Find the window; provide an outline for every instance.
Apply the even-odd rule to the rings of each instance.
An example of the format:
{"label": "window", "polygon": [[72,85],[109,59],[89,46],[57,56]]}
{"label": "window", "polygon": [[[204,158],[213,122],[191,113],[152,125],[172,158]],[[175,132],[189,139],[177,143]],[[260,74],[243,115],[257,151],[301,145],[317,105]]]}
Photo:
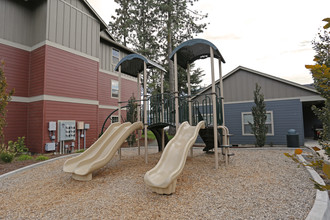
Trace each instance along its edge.
{"label": "window", "polygon": [[114,80],[111,80],[111,97],[114,98],[118,98],[119,96],[119,85],[118,81]]}
{"label": "window", "polygon": [[118,116],[111,116],[111,122],[114,123],[119,121],[119,120]]}
{"label": "window", "polygon": [[[253,135],[251,126],[250,126],[249,122],[253,124],[253,117],[251,112],[242,112],[242,135]],[[266,135],[274,135],[274,131],[273,116],[273,112],[271,111],[267,111],[266,113],[267,117],[266,122],[266,126],[268,127],[268,131]]]}
{"label": "window", "polygon": [[112,49],[112,63],[115,67],[119,61],[119,57],[120,55],[119,50],[115,49]]}

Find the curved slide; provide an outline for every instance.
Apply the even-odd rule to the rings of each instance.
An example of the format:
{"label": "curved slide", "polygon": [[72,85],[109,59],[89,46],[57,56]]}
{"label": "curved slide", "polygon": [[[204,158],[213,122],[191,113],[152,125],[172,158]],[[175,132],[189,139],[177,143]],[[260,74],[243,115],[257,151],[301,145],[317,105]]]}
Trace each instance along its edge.
{"label": "curved slide", "polygon": [[111,124],[102,136],[89,148],[85,152],[78,156],[70,159],[65,162],[63,166],[63,171],[66,172],[72,173],[72,177],[77,180],[84,181],[88,181],[92,179],[92,172],[102,167],[108,163],[112,159],[116,152],[131,133],[136,130],[143,128],[143,122],[136,122],[132,124],[129,122],[127,122],[122,124],[118,123]]}
{"label": "curved slide", "polygon": [[144,177],[145,183],[151,188],[153,192],[160,194],[171,194],[175,192],[176,184],[178,176],[180,175],[184,167],[189,150],[195,142],[198,135],[200,129],[204,129],[205,127],[204,121],[200,121],[196,126],[190,126],[188,122],[182,123],[173,139],[169,141],[160,159],[155,167],[147,172]]}

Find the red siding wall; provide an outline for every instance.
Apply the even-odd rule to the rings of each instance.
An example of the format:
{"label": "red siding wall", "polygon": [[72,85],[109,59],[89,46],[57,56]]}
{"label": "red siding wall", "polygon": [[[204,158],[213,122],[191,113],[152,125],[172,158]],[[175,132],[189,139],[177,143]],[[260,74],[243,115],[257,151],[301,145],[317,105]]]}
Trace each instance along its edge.
{"label": "red siding wall", "polygon": [[[5,71],[9,88],[16,88],[15,96],[24,97],[32,97],[42,95],[50,95],[99,101],[100,105],[118,106],[118,99],[111,98],[111,79],[118,80],[117,77],[107,74],[98,72],[99,63],[93,60],[77,55],[46,45],[39,48],[31,52],[25,51],[0,44],[0,59],[5,59],[6,64]],[[42,100],[28,103],[16,102],[10,102],[7,108],[8,112],[7,119],[8,125],[5,130],[6,141],[11,140],[16,141],[17,137],[26,136],[26,143],[31,152],[45,153],[45,143],[52,142],[49,138],[48,125],[48,121],[69,120],[83,121],[90,124],[90,128],[87,132],[87,147],[94,143],[97,138],[102,125],[105,119],[113,110],[100,108],[96,105],[86,104],[69,103],[57,101],[48,101]],[[122,78],[122,86],[121,93],[123,101],[127,101],[133,93],[138,100],[139,98],[136,82]],[[126,119],[126,112],[122,110],[122,116]],[[83,147],[83,143],[81,138],[81,147]]]}
{"label": "red siding wall", "polygon": [[[94,105],[76,104],[72,103],[68,103],[49,101],[45,101],[45,110],[46,114],[45,118],[45,122],[43,125],[43,130],[47,133],[43,138],[43,147],[47,142],[51,142],[48,135],[48,125],[49,121],[68,120],[83,121],[88,124],[90,124],[90,128],[87,132],[86,136],[87,140],[86,145],[88,147],[95,142],[98,136],[98,117],[97,119],[98,111],[98,106]],[[83,147],[83,139],[81,139],[81,147]],[[57,132],[56,134],[56,142],[57,140]],[[72,141],[68,141],[69,145]],[[77,147],[77,141],[75,146]]]}
{"label": "red siding wall", "polygon": [[27,137],[27,111],[28,105],[27,103],[15,102],[10,102],[7,107],[8,112],[7,113],[6,122],[7,120],[7,125],[5,129],[4,128],[5,142],[6,143],[10,140],[16,141],[18,136],[19,137]]}
{"label": "red siding wall", "polygon": [[44,78],[45,70],[45,47],[47,46],[43,46],[31,52],[31,58],[30,63],[31,67],[29,81],[30,79],[29,86],[29,96],[36,96],[44,94],[44,86],[45,76]]}
{"label": "red siding wall", "polygon": [[44,119],[43,108],[44,110],[44,101],[39,101],[35,102],[29,103],[28,108],[28,116],[27,125],[28,123],[27,130],[28,137],[27,140],[27,145],[29,148],[30,152],[35,152],[42,153],[44,148],[42,142],[44,133],[43,129]]}
{"label": "red siding wall", "polygon": [[122,101],[128,101],[133,94],[135,98],[136,99],[140,99],[140,93],[138,93],[137,84],[138,83],[130,80],[128,80],[122,79],[122,84],[121,97]]}
{"label": "red siding wall", "polygon": [[97,100],[97,92],[98,62],[77,55],[55,48],[51,46],[46,46],[46,67],[45,94],[50,95],[62,96],[76,98],[93,100]]}
{"label": "red siding wall", "polygon": [[29,65],[30,53],[26,51],[8,46],[0,44],[0,60],[5,60],[5,65],[4,69],[7,80],[8,88],[10,89],[15,88],[15,96],[19,96],[28,97],[28,85]]}

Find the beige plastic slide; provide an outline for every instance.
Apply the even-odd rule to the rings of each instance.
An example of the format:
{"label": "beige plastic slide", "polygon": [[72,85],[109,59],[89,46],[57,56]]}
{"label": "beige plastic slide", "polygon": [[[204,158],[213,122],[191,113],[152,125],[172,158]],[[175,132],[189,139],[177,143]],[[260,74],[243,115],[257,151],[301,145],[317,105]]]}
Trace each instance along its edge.
{"label": "beige plastic slide", "polygon": [[74,158],[70,159],[66,161],[63,167],[63,171],[66,172],[72,173],[72,177],[77,180],[84,181],[88,181],[92,179],[92,172],[102,167],[108,163],[112,159],[116,152],[131,133],[136,130],[143,128],[143,122],[136,122],[132,124],[129,122],[127,122],[122,124],[118,123],[111,124],[103,135],[89,148],[85,152],[78,156]]}
{"label": "beige plastic slide", "polygon": [[198,135],[200,129],[204,129],[205,125],[204,121],[200,121],[196,126],[190,126],[188,122],[182,123],[173,139],[167,144],[161,157],[156,166],[145,174],[144,179],[145,183],[150,187],[152,191],[161,194],[171,194],[175,192],[176,184],[178,176],[180,175],[184,167],[188,153],[191,148],[195,142]]}

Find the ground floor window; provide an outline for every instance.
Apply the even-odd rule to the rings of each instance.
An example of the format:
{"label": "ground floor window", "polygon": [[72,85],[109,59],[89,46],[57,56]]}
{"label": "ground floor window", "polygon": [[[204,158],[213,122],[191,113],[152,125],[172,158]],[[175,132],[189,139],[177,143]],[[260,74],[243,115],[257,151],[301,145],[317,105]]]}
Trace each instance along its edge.
{"label": "ground floor window", "polygon": [[[249,123],[249,122],[253,124],[253,119],[252,112],[242,112],[242,135],[253,135],[251,126]],[[265,135],[270,135],[268,136],[274,135],[274,129],[273,116],[273,112],[271,111],[267,111],[266,113],[267,117],[266,121],[266,125],[268,128],[267,134]]]}
{"label": "ground floor window", "polygon": [[111,122],[114,123],[119,121],[119,120],[118,116],[111,116]]}

